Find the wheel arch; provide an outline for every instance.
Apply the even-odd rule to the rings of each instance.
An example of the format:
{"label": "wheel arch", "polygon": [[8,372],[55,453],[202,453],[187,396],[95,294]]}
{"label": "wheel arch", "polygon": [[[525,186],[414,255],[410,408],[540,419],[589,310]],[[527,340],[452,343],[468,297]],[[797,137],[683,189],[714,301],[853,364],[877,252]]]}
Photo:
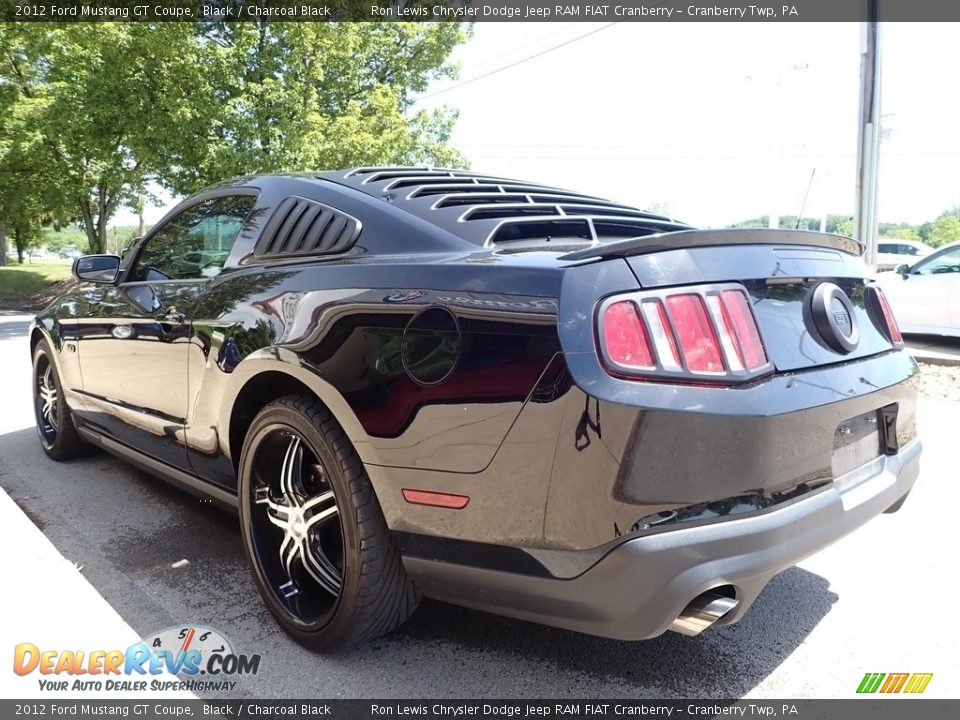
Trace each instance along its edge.
{"label": "wheel arch", "polygon": [[258,351],[247,358],[234,370],[231,385],[224,397],[232,399],[224,405],[221,412],[220,426],[226,429],[225,435],[229,449],[229,454],[235,470],[239,469],[239,462],[245,436],[254,417],[267,404],[285,395],[300,394],[314,397],[324,404],[341,426],[365,465],[377,463],[365,432],[356,416],[340,392],[303,363],[294,352],[280,348],[271,348]]}
{"label": "wheel arch", "polygon": [[62,347],[62,343],[56,327],[53,323],[42,322],[39,318],[32,323],[30,330],[30,358],[32,364],[34,355],[37,347],[41,341],[46,341],[49,351],[50,359],[59,375],[63,377],[60,354]]}
{"label": "wheel arch", "polygon": [[49,340],[39,326],[40,325],[34,325],[31,330],[30,335],[30,348],[31,358],[41,340],[45,339]]}

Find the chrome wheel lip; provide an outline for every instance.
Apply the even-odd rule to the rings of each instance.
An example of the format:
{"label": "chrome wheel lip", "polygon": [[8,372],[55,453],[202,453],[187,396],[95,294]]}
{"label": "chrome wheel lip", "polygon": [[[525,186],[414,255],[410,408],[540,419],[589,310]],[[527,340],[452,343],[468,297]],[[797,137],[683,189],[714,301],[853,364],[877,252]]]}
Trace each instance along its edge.
{"label": "chrome wheel lip", "polygon": [[[249,543],[261,580],[285,615],[297,625],[311,627],[329,622],[339,605],[343,592],[343,571],[345,564],[345,541],[336,495],[319,455],[301,433],[287,424],[275,423],[260,429],[250,445],[249,478],[247,493]],[[279,439],[285,443],[282,459],[274,448],[278,462],[273,464],[258,457]],[[331,534],[337,539],[339,549],[326,547],[324,539],[329,543]],[[274,471],[269,477],[263,478],[263,465]],[[307,482],[314,488],[325,488],[311,494]],[[336,521],[336,533],[332,531],[332,521]]]}
{"label": "chrome wheel lip", "polygon": [[36,424],[41,440],[47,448],[55,444],[60,422],[59,413],[59,392],[54,375],[54,367],[49,358],[43,353],[38,361],[34,374],[33,388]]}

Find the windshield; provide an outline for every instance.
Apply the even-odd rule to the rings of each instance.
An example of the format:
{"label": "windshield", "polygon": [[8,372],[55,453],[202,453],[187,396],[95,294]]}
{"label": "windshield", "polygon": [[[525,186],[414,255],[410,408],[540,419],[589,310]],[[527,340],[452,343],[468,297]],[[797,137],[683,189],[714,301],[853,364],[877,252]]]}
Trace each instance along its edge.
{"label": "windshield", "polygon": [[960,272],[960,244],[958,246],[941,251],[916,264],[912,269],[911,273],[924,275],[929,274],[952,273]]}

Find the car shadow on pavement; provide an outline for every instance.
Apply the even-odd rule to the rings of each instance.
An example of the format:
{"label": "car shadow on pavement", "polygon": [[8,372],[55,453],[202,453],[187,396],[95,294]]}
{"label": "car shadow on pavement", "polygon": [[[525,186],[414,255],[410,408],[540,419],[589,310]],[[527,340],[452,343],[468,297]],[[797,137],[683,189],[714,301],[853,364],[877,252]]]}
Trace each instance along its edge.
{"label": "car shadow on pavement", "polygon": [[260,601],[243,555],[237,518],[103,453],[59,466],[42,457],[33,427],[0,435],[0,484],[42,529],[63,555],[83,566],[83,574],[137,632],[144,634],[188,622],[219,629],[244,651],[263,654],[263,672],[230,696],[283,697],[584,697],[725,698],[744,696],[779,666],[830,611],[837,598],[825,578],[793,567],[773,579],[740,624],[712,629],[693,639],[670,633],[644,642],[624,642],[589,636],[426,600],[406,624],[383,638],[353,650],[327,655],[315,654],[297,645],[280,630]]}
{"label": "car shadow on pavement", "polygon": [[[627,694],[643,688],[655,697],[740,697],[757,685],[786,659],[828,613],[838,598],[829,588],[829,580],[794,566],[774,578],[739,624],[711,629],[692,639],[672,633],[638,643],[599,638],[466,609],[425,599],[413,618],[386,640],[392,642],[441,640],[475,650],[521,656],[528,661],[545,662],[614,687],[621,685]],[[452,668],[451,685],[456,686],[456,668]]]}

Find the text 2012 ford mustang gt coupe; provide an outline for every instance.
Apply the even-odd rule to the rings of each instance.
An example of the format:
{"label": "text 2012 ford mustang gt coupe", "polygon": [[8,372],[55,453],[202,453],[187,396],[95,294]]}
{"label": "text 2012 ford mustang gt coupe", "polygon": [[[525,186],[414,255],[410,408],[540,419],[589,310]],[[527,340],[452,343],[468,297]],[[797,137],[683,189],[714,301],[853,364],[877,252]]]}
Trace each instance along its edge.
{"label": "text 2012 ford mustang gt coupe", "polygon": [[867,284],[857,242],[825,234],[771,230],[698,230],[662,216],[570,191],[466,172],[417,168],[363,168],[318,174],[244,177],[184,201],[125,255],[79,257],[73,271],[82,282],[39,314],[31,332],[37,426],[44,451],[55,460],[68,459],[93,444],[239,512],[244,545],[263,599],[286,631],[311,647],[330,648],[384,634],[411,615],[421,595],[600,636],[638,640],[672,629],[687,634],[740,619],[772,576],[875,516],[898,509],[917,477],[921,445],[915,431],[916,368],[881,290]]}

